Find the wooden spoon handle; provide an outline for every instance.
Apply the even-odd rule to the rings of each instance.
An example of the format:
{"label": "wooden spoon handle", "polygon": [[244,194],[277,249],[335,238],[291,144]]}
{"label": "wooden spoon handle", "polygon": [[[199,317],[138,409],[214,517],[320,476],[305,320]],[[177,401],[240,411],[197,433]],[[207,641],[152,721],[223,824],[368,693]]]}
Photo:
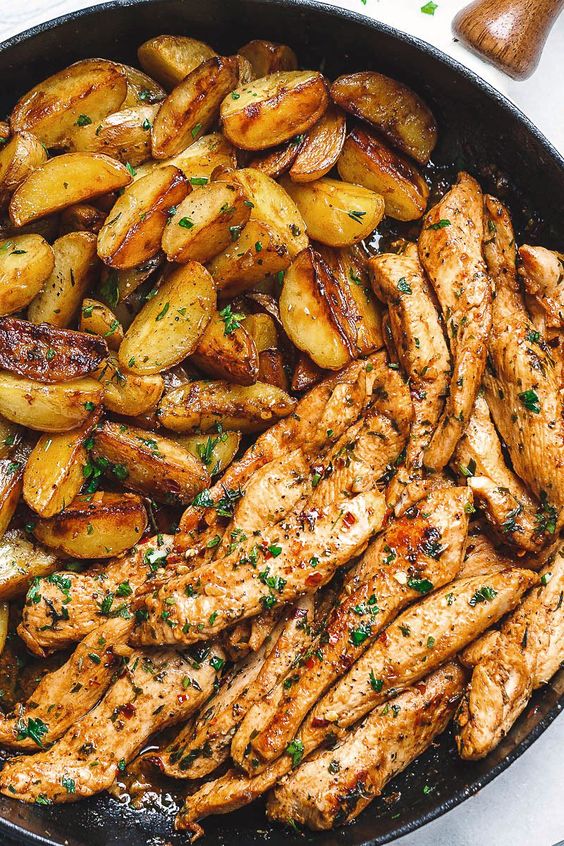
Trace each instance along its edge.
{"label": "wooden spoon handle", "polygon": [[564,6],[564,0],[476,0],[456,15],[453,22],[454,33],[466,46],[515,79],[524,79],[531,75],[537,66],[550,30]]}

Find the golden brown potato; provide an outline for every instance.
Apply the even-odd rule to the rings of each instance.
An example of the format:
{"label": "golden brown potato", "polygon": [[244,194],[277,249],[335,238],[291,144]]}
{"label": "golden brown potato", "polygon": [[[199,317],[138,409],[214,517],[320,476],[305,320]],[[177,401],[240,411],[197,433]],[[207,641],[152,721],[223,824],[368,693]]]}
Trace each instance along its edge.
{"label": "golden brown potato", "polygon": [[190,194],[177,206],[175,215],[170,218],[162,236],[162,247],[167,256],[168,260],[181,263],[192,260],[205,263],[229,246],[238,236],[242,228],[248,221],[251,211],[248,201],[240,185],[235,182],[211,182],[195,190]]}
{"label": "golden brown potato", "polygon": [[148,162],[137,168],[136,180],[150,172],[157,169],[172,165],[181,170],[193,187],[204,185],[210,181],[213,172],[218,168],[232,169],[236,167],[237,161],[234,147],[219,133],[211,133],[200,138],[176,155],[169,159]]}
{"label": "golden brown potato", "polygon": [[166,98],[166,92],[159,83],[139,69],[125,64],[118,65],[125,74],[127,81],[127,94],[125,99],[121,105],[121,109],[133,108],[142,104],[150,105],[157,104]]}
{"label": "golden brown potato", "polygon": [[197,493],[209,486],[211,479],[209,473],[193,455],[176,441],[145,430],[106,421],[96,432],[92,454],[121,468],[119,478],[124,487],[143,493],[158,501],[173,504],[189,504]]}
{"label": "golden brown potato", "polygon": [[178,363],[194,351],[215,309],[216,303],[215,285],[209,272],[198,262],[189,262],[172,271],[159,288],[155,296],[148,300],[127,331],[118,354],[120,364],[132,372],[142,375],[158,373]]}
{"label": "golden brown potato", "polygon": [[280,316],[287,335],[297,348],[307,353],[319,367],[334,370],[342,369],[356,354],[356,327],[354,305],[347,290],[342,288],[318,253],[309,247],[296,258],[286,273],[280,300]]}
{"label": "golden brown potato", "polygon": [[70,139],[70,147],[76,151],[97,152],[104,153],[134,168],[151,158],[151,129],[157,113],[159,109],[158,105],[142,104],[113,113],[98,123],[76,128]]}
{"label": "golden brown potato", "polygon": [[355,346],[358,353],[363,356],[382,348],[384,344],[382,329],[382,307],[374,295],[370,284],[365,258],[359,254],[361,248],[357,247],[338,249],[333,249],[319,244],[319,253],[348,299],[356,328],[356,339]]}
{"label": "golden brown potato", "polygon": [[84,443],[99,418],[98,408],[82,426],[72,431],[55,434],[42,434],[28,458],[23,475],[23,497],[28,506],[42,517],[50,517],[62,511],[78,494],[85,479],[83,471],[88,461],[88,455]]}
{"label": "golden brown potato", "polygon": [[41,142],[31,133],[24,131],[16,133],[0,150],[0,196],[11,193],[24,181],[31,172],[47,161],[47,154]]}
{"label": "golden brown potato", "polygon": [[260,150],[280,144],[310,129],[326,110],[328,103],[328,85],[321,73],[314,71],[280,71],[261,78],[237,89],[226,96],[221,105],[220,118],[223,131],[227,138],[238,147],[248,150]]}
{"label": "golden brown potato", "polygon": [[2,600],[13,599],[26,593],[31,582],[35,578],[49,575],[60,567],[60,563],[56,556],[50,551],[33,542],[27,534],[18,529],[9,529],[0,540],[0,596]]}
{"label": "golden brown potato", "polygon": [[90,232],[97,234],[101,228],[106,218],[105,212],[92,205],[83,203],[80,203],[63,210],[60,216],[59,234],[61,235],[73,232],[79,232],[83,231]]}
{"label": "golden brown potato", "polygon": [[32,221],[76,204],[122,188],[131,181],[131,176],[124,165],[100,153],[90,153],[74,152],[61,155],[51,159],[41,166],[35,169],[16,190],[12,196],[9,208],[10,219],[17,226],[22,226]]}
{"label": "golden brown potato", "polygon": [[93,283],[96,276],[99,264],[96,253],[96,236],[89,232],[72,232],[57,239],[52,246],[55,260],[54,269],[41,290],[29,305],[27,315],[30,322],[38,324],[44,322],[63,328],[68,326],[74,320],[86,291]]}
{"label": "golden brown potato", "polygon": [[278,233],[261,221],[251,219],[242,231],[237,240],[221,253],[212,259],[207,266],[222,297],[231,296],[254,287],[271,275],[285,270],[290,264],[291,260],[287,245],[281,239]]}
{"label": "golden brown potato", "polygon": [[47,242],[40,235],[30,234],[16,236],[0,242],[0,315],[6,315],[26,307],[40,291],[44,283],[49,277],[53,270],[55,262],[54,252]]}
{"label": "golden brown potato", "polygon": [[91,412],[102,400],[103,388],[95,379],[87,377],[70,381],[50,384],[41,383],[0,370],[0,413],[9,420],[35,430],[47,432],[63,432],[75,428],[83,423]]}
{"label": "golden brown potato", "polygon": [[4,458],[11,455],[14,446],[21,441],[21,435],[19,427],[0,415],[0,458]]}
{"label": "golden brown potato", "polygon": [[210,382],[201,382],[195,381],[187,385],[180,386],[164,396],[160,403],[158,413],[159,419],[163,426],[177,432],[210,431],[219,424],[225,429],[232,429],[247,432],[261,431],[277,420],[289,415],[295,407],[295,400],[278,388],[259,382],[250,386],[237,386],[224,381]]}
{"label": "golden brown potato", "polygon": [[22,491],[24,469],[29,451],[29,446],[20,443],[15,449],[14,453],[8,457],[0,459],[0,538],[3,536],[13,516],[20,499]]}
{"label": "golden brown potato", "polygon": [[175,206],[185,198],[190,188],[184,174],[176,167],[170,166],[151,172],[134,183],[118,198],[98,236],[98,254],[104,263],[112,267],[124,269],[136,267],[149,259],[159,251],[163,232],[167,222],[170,208]]}
{"label": "golden brown potato", "polygon": [[408,160],[385,145],[374,135],[360,128],[354,128],[347,138],[337,165],[339,174],[343,180],[363,186],[382,195],[387,215],[396,219],[405,221],[419,219],[425,213],[429,191],[426,182],[416,168]]}
{"label": "golden brown potato", "polygon": [[279,71],[295,71],[298,67],[298,60],[293,50],[286,45],[280,44],[265,40],[258,39],[248,42],[237,51],[250,62],[255,78],[260,78]]}
{"label": "golden brown potato", "polygon": [[80,315],[80,322],[79,327],[82,332],[98,335],[104,338],[109,348],[113,350],[118,350],[124,336],[123,327],[109,307],[102,303],[90,298],[85,298],[82,303]]}
{"label": "golden brown potato", "polygon": [[325,176],[336,164],[344,144],[346,133],[346,119],[342,112],[331,104],[325,113],[306,135],[300,147],[296,157],[289,171],[291,179],[296,182],[310,182]]}
{"label": "golden brown potato", "polygon": [[254,340],[258,352],[262,353],[263,351],[276,349],[278,345],[278,334],[275,321],[269,314],[260,312],[255,314],[251,314],[246,317],[244,327]]}
{"label": "golden brown potato", "polygon": [[320,382],[324,378],[325,372],[314,363],[310,357],[301,352],[297,360],[292,377],[291,388],[293,392],[298,392],[307,391]]}
{"label": "golden brown potato", "polygon": [[207,471],[213,476],[223,472],[233,460],[238,450],[241,439],[241,433],[232,431],[221,431],[216,434],[204,435],[199,434],[189,435],[172,435],[174,440],[202,462]]}
{"label": "golden brown potato", "polygon": [[305,230],[305,223],[296,205],[285,190],[276,182],[264,173],[251,168],[245,168],[230,174],[229,179],[238,181],[251,205],[251,212],[250,219],[263,222],[273,231],[279,234],[281,240],[287,247],[290,255],[293,259],[300,251],[308,246],[308,239]]}
{"label": "golden brown potato", "polygon": [[100,368],[97,377],[104,389],[103,404],[110,411],[124,416],[133,417],[145,414],[155,408],[164,390],[164,381],[160,375],[137,375],[120,366],[116,355],[111,354]]}
{"label": "golden brown potato", "polygon": [[35,537],[51,549],[79,559],[102,558],[114,557],[133,547],[141,537],[148,523],[147,515],[141,497],[130,493],[119,493],[97,492],[93,494],[79,496],[63,511],[51,518],[37,520],[33,530]]}
{"label": "golden brown potato", "polygon": [[224,98],[235,89],[239,81],[239,66],[236,58],[214,56],[201,64],[188,74],[171,92],[161,106],[152,128],[152,151],[154,158],[163,159],[178,154],[188,145],[206,132],[216,121],[220,106]]}
{"label": "golden brown potato", "polygon": [[29,130],[48,148],[65,148],[74,127],[98,122],[112,112],[116,111],[123,102],[127,92],[127,77],[118,64],[104,59],[87,59],[78,62],[53,75],[34,87],[19,100],[11,113],[10,122],[13,132]]}
{"label": "golden brown potato", "polygon": [[233,309],[231,305],[227,305],[220,311],[213,314],[191,358],[195,365],[206,374],[218,379],[222,379],[242,385],[250,385],[256,383],[258,376],[258,356],[256,346],[241,320],[246,317]]}
{"label": "golden brown potato", "polygon": [[305,222],[308,235],[313,239],[330,246],[338,247],[351,245],[364,239],[378,226],[384,214],[384,200],[380,195],[361,186],[326,177],[316,181],[301,184],[295,183],[286,175],[282,180],[282,185],[295,202]]}
{"label": "golden brown potato", "polygon": [[273,179],[277,179],[289,170],[295,160],[303,140],[303,136],[299,136],[271,150],[259,153],[250,160],[248,166],[265,174]]}
{"label": "golden brown potato", "polygon": [[144,70],[152,77],[159,81],[168,91],[179,83],[192,71],[205,61],[215,56],[215,51],[205,43],[185,36],[161,35],[144,42],[137,51],[139,61]]}
{"label": "golden brown potato", "polygon": [[421,164],[426,164],[437,141],[437,129],[435,119],[427,106],[411,89],[399,82],[376,72],[368,71],[341,76],[331,84],[331,96],[334,102],[347,111],[367,121],[386,137],[397,149],[409,155]]}
{"label": "golden brown potato", "polygon": [[102,360],[108,356],[107,345],[103,339],[80,332],[63,329],[47,324],[36,325],[30,322],[11,317],[0,318],[0,366],[6,370],[39,381],[47,383],[65,381],[88,375],[97,369]]}

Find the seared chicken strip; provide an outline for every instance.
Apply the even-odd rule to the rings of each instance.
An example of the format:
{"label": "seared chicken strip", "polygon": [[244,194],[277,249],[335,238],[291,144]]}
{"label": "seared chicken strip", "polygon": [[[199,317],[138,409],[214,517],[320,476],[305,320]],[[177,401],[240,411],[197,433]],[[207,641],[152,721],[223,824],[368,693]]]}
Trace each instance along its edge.
{"label": "seared chicken strip", "polygon": [[32,756],[19,757],[8,761],[0,774],[0,792],[25,801],[45,804],[75,801],[107,789],[118,774],[137,753],[151,734],[187,718],[208,699],[224,663],[224,655],[218,648],[205,646],[197,650],[183,652],[171,649],[133,651],[122,676],[115,682],[98,705],[74,724],[50,749]]}
{"label": "seared chicken strip", "polygon": [[49,745],[63,735],[69,727],[90,710],[101,698],[114,679],[121,671],[122,659],[132,651],[125,645],[133,623],[120,617],[105,621],[87,635],[77,646],[70,658],[58,669],[45,675],[26,703],[17,706],[14,713],[0,718],[0,743],[10,748],[26,751],[36,751]]}
{"label": "seared chicken strip", "polygon": [[314,612],[313,596],[305,596],[294,606],[288,607],[285,617],[273,631],[268,643],[225,677],[217,694],[194,724],[183,730],[164,753],[151,756],[166,775],[179,778],[200,778],[208,774],[229,757],[230,743],[238,725],[254,702],[266,694],[287,671],[295,656],[300,654],[311,642]]}
{"label": "seared chicken strip", "polygon": [[485,399],[479,394],[466,431],[459,443],[451,462],[452,467],[461,477],[465,477],[489,524],[500,541],[528,552],[536,552],[553,539],[555,526],[546,519],[544,507],[532,498],[522,481],[506,466],[500,442]]}
{"label": "seared chicken strip", "polygon": [[453,358],[453,366],[448,396],[439,426],[435,430],[424,457],[425,466],[436,470],[445,467],[466,427],[481,382],[486,360],[486,347],[491,325],[491,287],[482,255],[483,214],[481,189],[475,180],[463,171],[454,186],[426,215],[419,241],[419,254],[422,265],[433,286],[440,304]]}
{"label": "seared chicken strip", "polygon": [[519,248],[519,256],[521,260],[520,274],[526,291],[545,312],[546,327],[557,329],[564,328],[564,254],[549,250],[543,247],[524,245]]}
{"label": "seared chicken strip", "polygon": [[388,306],[390,329],[401,365],[408,376],[414,411],[414,418],[404,464],[399,469],[387,491],[388,502],[398,515],[408,504],[405,487],[412,481],[422,478],[423,456],[439,420],[448,391],[450,376],[450,356],[430,290],[417,256],[389,254],[383,254],[368,260],[374,292]]}
{"label": "seared chicken strip", "polygon": [[464,662],[474,667],[470,684],[457,713],[457,743],[461,756],[466,759],[477,759],[485,756],[499,743],[525,708],[534,689],[547,682],[559,668],[564,658],[564,553],[560,550],[542,572],[540,585],[532,589],[518,608],[504,621],[500,632],[496,632],[469,648],[463,655]]}
{"label": "seared chicken strip", "polygon": [[516,566],[512,560],[499,552],[490,539],[478,526],[473,526],[469,533],[465,556],[461,570],[458,576],[459,579],[501,571]]}
{"label": "seared chicken strip", "polygon": [[538,575],[531,570],[514,569],[455,581],[402,613],[379,637],[350,670],[313,709],[300,731],[300,737],[306,749],[316,746],[333,730],[352,725],[376,705],[390,697],[391,692],[415,683],[428,672],[452,657],[515,606],[527,589],[538,582]]}
{"label": "seared chicken strip", "polygon": [[128,609],[131,598],[139,587],[158,574],[159,570],[165,566],[172,547],[172,536],[160,535],[137,544],[132,550],[103,567],[97,567],[84,573],[60,572],[34,580],[27,594],[18,633],[30,651],[42,656],[56,650],[64,648],[80,640],[108,617],[122,616],[127,619],[132,615]]}
{"label": "seared chicken strip", "polygon": [[[244,487],[254,472],[286,452],[307,445],[308,452],[315,455],[325,446],[336,441],[352,423],[360,417],[371,401],[373,389],[378,378],[382,381],[386,365],[386,356],[380,352],[366,361],[357,361],[313,388],[297,405],[292,415],[280,421],[262,434],[257,439],[239,460],[231,464],[222,477],[209,491],[209,501],[218,504],[225,500],[229,492],[236,492]],[[189,553],[205,547],[207,542],[218,533],[222,535],[221,508],[210,508],[203,512],[198,506],[189,506],[182,516],[179,533],[176,537],[176,548]]]}
{"label": "seared chicken strip", "polygon": [[376,638],[378,634],[406,605],[455,578],[461,567],[464,554],[472,496],[467,487],[436,490],[405,515],[393,521],[371,545],[346,580],[343,591],[321,634],[308,651],[307,659],[291,669],[263,701],[258,702],[247,715],[232,743],[233,760],[251,773],[259,771],[261,762],[273,760],[283,753],[309,710],[335,680],[344,674]]}
{"label": "seared chicken strip", "polygon": [[134,642],[144,644],[175,643],[192,643],[212,637],[238,620],[255,615],[263,609],[291,601],[326,584],[337,569],[363,550],[372,534],[381,527],[385,514],[385,499],[377,490],[344,498],[322,510],[306,513],[273,527],[268,527],[242,542],[234,552],[221,560],[210,562],[184,575],[175,577],[152,594],[144,597],[144,602],[137,612],[142,621],[133,634]]}
{"label": "seared chicken strip", "polygon": [[314,830],[324,830],[350,822],[381,793],[387,782],[404,769],[429,746],[435,737],[444,731],[453,714],[464,685],[465,675],[458,662],[450,662],[428,676],[415,687],[409,689],[381,708],[377,708],[349,735],[335,746],[312,757],[281,781],[269,796],[267,810],[268,818],[285,823],[302,824]]}
{"label": "seared chicken strip", "polygon": [[493,302],[493,327],[489,344],[489,358],[484,380],[487,402],[497,429],[507,445],[515,471],[540,500],[543,512],[539,516],[539,528],[553,533],[558,523],[558,511],[564,503],[564,428],[562,395],[555,363],[546,344],[526,314],[518,289],[515,267],[515,250],[512,226],[506,210],[495,198],[486,197],[485,255],[495,287],[496,295]]}

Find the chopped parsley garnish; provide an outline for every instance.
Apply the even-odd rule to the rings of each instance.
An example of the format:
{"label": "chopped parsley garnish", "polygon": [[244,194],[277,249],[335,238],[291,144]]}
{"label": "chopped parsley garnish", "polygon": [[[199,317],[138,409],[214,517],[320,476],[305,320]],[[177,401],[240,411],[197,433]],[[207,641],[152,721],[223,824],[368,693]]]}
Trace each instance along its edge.
{"label": "chopped parsley garnish", "polygon": [[383,688],[384,682],[382,679],[378,679],[376,678],[373,670],[371,670],[369,676],[370,685],[373,690],[377,693],[381,692]]}
{"label": "chopped parsley garnish", "polygon": [[75,125],[79,126],[80,127],[86,126],[92,124],[92,120],[89,116],[84,114],[80,114],[76,121]]}
{"label": "chopped parsley garnish", "polygon": [[19,741],[28,738],[34,741],[39,747],[43,748],[43,744],[42,739],[48,731],[48,725],[43,722],[40,718],[35,718],[30,717],[27,722],[23,718],[19,720],[16,725],[17,737],[15,738]]}
{"label": "chopped parsley garnish", "polygon": [[427,579],[409,578],[408,583],[409,587],[424,595],[428,593],[433,590],[433,585],[431,581]]}
{"label": "chopped parsley garnish", "polygon": [[428,230],[439,230],[446,227],[451,225],[450,220],[446,219],[441,219],[436,223],[432,224],[427,227]]}
{"label": "chopped parsley garnish", "polygon": [[297,767],[300,763],[302,759],[304,752],[304,747],[302,741],[298,739],[295,739],[290,742],[286,748],[286,754],[290,755],[292,760],[292,766],[293,768]]}
{"label": "chopped parsley garnish", "polygon": [[190,229],[194,227],[194,223],[191,219],[187,217],[184,217],[179,220],[178,225],[183,228],[188,229]]}
{"label": "chopped parsley garnish", "polygon": [[491,601],[497,595],[497,591],[490,586],[483,586],[479,588],[469,600],[469,605],[473,607],[478,603],[487,602]]}
{"label": "chopped parsley garnish", "polygon": [[412,289],[403,276],[397,283],[397,287],[400,292],[407,294],[412,294]]}
{"label": "chopped parsley garnish", "polygon": [[541,409],[539,397],[533,389],[529,389],[518,394],[518,397],[524,407],[529,411],[535,414],[540,414]]}
{"label": "chopped parsley garnish", "polygon": [[228,336],[241,327],[241,322],[245,319],[246,315],[242,313],[232,312],[232,305],[228,305],[219,311],[219,315],[224,322],[224,335]]}

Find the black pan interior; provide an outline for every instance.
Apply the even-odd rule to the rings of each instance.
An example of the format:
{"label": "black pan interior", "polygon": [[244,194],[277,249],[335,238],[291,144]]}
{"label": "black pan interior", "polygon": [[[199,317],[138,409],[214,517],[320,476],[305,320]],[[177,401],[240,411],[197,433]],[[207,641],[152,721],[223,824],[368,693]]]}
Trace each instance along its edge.
{"label": "black pan interior", "polygon": [[[291,44],[304,66],[322,68],[331,78],[348,71],[377,69],[410,85],[429,102],[438,120],[440,143],[433,157],[439,173],[466,168],[510,206],[519,235],[532,243],[564,248],[564,160],[522,114],[474,75],[430,46],[378,23],[307,0],[127,0],[71,15],[0,45],[0,114],[8,113],[17,97],[50,73],[80,58],[102,56],[136,64],[136,46],[151,36],[163,33],[186,34],[206,40],[226,54],[252,38],[266,38]],[[564,669],[549,684],[535,694],[528,709],[502,744],[486,760],[468,765],[458,759],[449,733],[388,787],[383,798],[373,803],[354,825],[334,832],[303,835],[267,826],[261,802],[228,816],[206,820],[206,842],[218,846],[244,846],[266,842],[272,846],[313,843],[317,846],[354,846],[384,844],[441,814],[481,788],[522,753],[558,714],[564,702]],[[0,796],[0,843],[3,832],[18,842],[75,846],[159,846],[186,842],[185,836],[172,835],[171,816],[163,806],[137,813],[104,796],[71,805],[50,808],[27,806]]]}

